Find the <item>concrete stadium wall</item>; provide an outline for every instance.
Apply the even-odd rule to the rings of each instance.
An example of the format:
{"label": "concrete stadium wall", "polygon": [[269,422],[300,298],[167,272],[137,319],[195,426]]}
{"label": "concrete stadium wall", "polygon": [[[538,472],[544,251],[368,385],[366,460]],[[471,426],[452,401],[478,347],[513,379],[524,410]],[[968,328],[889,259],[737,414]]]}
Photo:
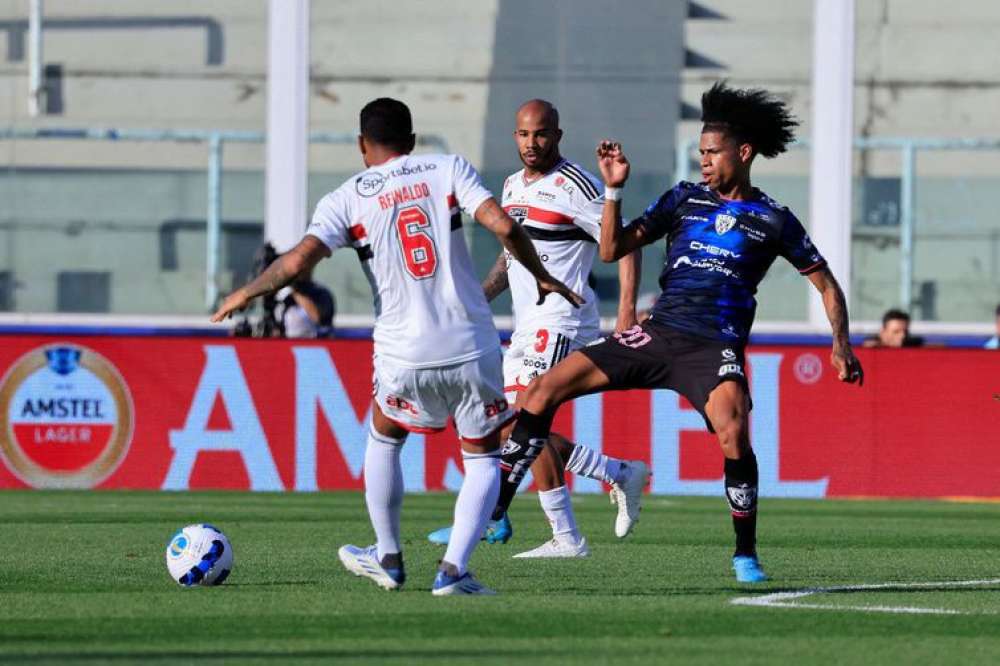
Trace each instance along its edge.
{"label": "concrete stadium wall", "polygon": [[[385,0],[333,2],[314,0],[311,10],[311,128],[318,131],[353,131],[361,104],[379,95],[399,96],[411,105],[419,131],[438,135],[482,168],[491,187],[519,165],[509,139],[513,108],[528,96],[548,96],[560,105],[566,132],[565,154],[589,166],[593,139],[610,133],[621,137],[632,152],[636,173],[626,198],[626,212],[635,214],[673,179],[673,146],[697,134],[699,94],[713,81],[725,77],[735,84],[767,86],[787,98],[802,121],[801,135],[808,136],[811,110],[812,0],[757,3],[727,0],[629,3],[626,11],[593,0],[537,4],[522,0],[494,0],[472,3],[436,0],[409,7]],[[122,0],[46,0],[44,58],[50,74],[49,112],[37,119],[27,117],[27,0],[0,0],[0,124],[24,127],[96,126],[263,130],[266,122],[266,2],[183,0],[155,5]],[[155,257],[163,220],[203,220],[205,146],[57,141],[0,141],[0,161],[9,167],[2,180],[9,204],[0,216],[0,270],[15,273],[14,305],[19,311],[54,308],[52,265],[73,269],[112,264],[113,310],[200,313],[202,280],[195,277],[204,253],[191,241],[191,274],[145,276],[138,291],[135,265],[96,252],[113,244],[119,257]],[[1000,42],[992,38],[1000,24],[1000,6],[988,0],[955,0],[945,9],[932,0],[858,1],[856,129],[859,136],[995,136],[993,110],[1000,101]],[[941,318],[971,319],[1000,296],[995,219],[973,206],[951,207],[949,202],[989,190],[1000,176],[1000,156],[965,153],[920,160],[917,280],[935,284],[940,298],[917,312]],[[855,245],[857,313],[871,318],[893,303],[897,276],[891,229],[859,229]],[[226,146],[225,218],[234,223],[262,221],[262,146]],[[757,165],[761,186],[796,210],[806,223],[808,160],[803,152]],[[761,289],[761,318],[804,319],[806,286],[778,265]],[[347,253],[323,264],[318,276],[336,286],[342,311],[370,311],[367,285],[352,255]],[[353,148],[324,146],[311,149],[310,205],[360,164]],[[897,177],[898,155],[872,151],[857,158],[858,179]],[[469,230],[481,268],[488,265],[496,246],[479,232]],[[653,290],[661,249],[650,249],[643,282]],[[128,213],[120,228],[97,232],[120,209]],[[612,281],[613,267],[599,267],[601,280]],[[967,177],[980,179],[961,190]]]}

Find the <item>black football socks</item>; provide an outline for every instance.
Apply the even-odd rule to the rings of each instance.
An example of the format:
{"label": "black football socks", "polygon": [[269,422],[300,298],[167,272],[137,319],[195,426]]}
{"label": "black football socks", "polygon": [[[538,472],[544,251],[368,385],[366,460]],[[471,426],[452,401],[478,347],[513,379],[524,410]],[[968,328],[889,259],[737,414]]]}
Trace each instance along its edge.
{"label": "black football socks", "polygon": [[522,409],[518,414],[516,423],[510,438],[503,446],[501,461],[501,485],[499,498],[492,519],[499,520],[507,511],[524,477],[545,446],[551,426],[553,415],[537,415]]}
{"label": "black football socks", "polygon": [[735,556],[755,556],[758,483],[758,468],[756,456],[752,450],[747,450],[739,460],[725,459],[725,484],[726,498],[730,507],[736,539]]}

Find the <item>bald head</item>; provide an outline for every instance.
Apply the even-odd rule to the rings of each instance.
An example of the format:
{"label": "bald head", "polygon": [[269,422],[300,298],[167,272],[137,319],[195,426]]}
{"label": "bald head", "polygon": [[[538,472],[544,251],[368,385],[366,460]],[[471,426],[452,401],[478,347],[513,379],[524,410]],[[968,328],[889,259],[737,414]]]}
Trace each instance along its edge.
{"label": "bald head", "polygon": [[524,165],[528,176],[546,173],[561,160],[558,145],[562,135],[559,125],[559,117],[557,109],[547,101],[539,99],[532,99],[521,105],[516,113],[516,125],[514,134],[521,160]]}
{"label": "bald head", "polygon": [[540,99],[532,99],[522,104],[517,111],[516,121],[518,126],[520,126],[522,117],[526,119],[536,120],[553,129],[559,129],[559,115],[558,111],[550,102]]}

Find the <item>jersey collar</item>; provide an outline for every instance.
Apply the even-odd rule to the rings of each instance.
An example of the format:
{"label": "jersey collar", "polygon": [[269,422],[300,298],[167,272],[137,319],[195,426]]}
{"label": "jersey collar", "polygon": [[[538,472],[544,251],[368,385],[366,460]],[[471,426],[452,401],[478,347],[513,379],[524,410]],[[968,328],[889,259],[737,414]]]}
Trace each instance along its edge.
{"label": "jersey collar", "polygon": [[561,157],[559,161],[549,170],[543,174],[532,180],[528,181],[525,176],[525,168],[522,167],[520,174],[521,179],[524,187],[530,187],[543,180],[548,176],[562,167],[567,161],[566,159]]}

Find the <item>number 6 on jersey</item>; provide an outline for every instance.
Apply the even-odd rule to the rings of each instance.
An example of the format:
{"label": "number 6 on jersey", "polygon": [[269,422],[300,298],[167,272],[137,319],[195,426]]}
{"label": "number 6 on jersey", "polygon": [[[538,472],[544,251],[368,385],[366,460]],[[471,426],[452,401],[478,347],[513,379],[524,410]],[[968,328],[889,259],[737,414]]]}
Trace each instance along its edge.
{"label": "number 6 on jersey", "polygon": [[409,206],[399,210],[395,223],[401,246],[405,266],[408,273],[415,279],[419,280],[434,276],[438,262],[436,246],[430,234],[423,229],[430,227],[430,221],[426,213],[418,206]]}

